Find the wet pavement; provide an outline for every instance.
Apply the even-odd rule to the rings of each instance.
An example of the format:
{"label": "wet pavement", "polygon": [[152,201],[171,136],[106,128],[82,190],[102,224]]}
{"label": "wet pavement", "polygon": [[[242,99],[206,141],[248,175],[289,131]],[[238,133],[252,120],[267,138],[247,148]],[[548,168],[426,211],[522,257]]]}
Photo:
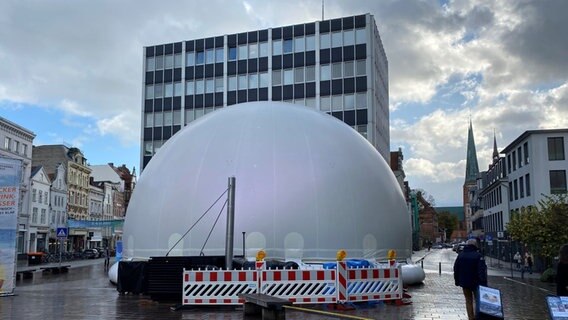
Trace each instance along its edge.
{"label": "wet pavement", "polygon": [[[0,297],[0,319],[242,319],[242,308],[203,307],[171,311],[172,303],[157,303],[142,295],[119,295],[115,286],[110,283],[103,265],[103,259],[86,261],[72,261],[69,273],[59,274],[36,272],[33,279],[18,280],[14,296]],[[424,256],[424,267],[426,278],[423,284],[410,287],[408,291],[412,296],[412,304],[401,306],[382,303],[357,305],[355,310],[347,311],[330,310],[323,306],[313,305],[301,307],[370,319],[467,319],[464,300],[461,288],[454,286],[453,276],[451,270],[456,254],[447,249],[416,253],[417,258]],[[553,284],[543,283],[536,279],[537,273],[521,280],[518,273],[511,279],[509,269],[489,268],[489,286],[501,289],[505,315],[505,319],[549,319],[545,303],[545,295],[555,293]],[[333,319],[332,315],[316,314],[293,310],[287,310],[287,319]]]}

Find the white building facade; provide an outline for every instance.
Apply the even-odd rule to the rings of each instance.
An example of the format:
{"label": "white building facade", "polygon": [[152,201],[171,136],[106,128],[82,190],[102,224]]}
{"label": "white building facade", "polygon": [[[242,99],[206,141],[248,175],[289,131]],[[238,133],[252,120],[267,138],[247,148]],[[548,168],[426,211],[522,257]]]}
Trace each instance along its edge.
{"label": "white building facade", "polygon": [[54,173],[50,175],[52,182],[50,191],[51,197],[50,227],[50,251],[56,251],[57,236],[56,233],[58,227],[66,227],[67,221],[68,191],[66,181],[66,176],[67,169],[64,163],[61,163],[56,166]]}
{"label": "white building facade", "polygon": [[31,215],[29,233],[29,251],[33,252],[44,251],[48,251],[49,247],[50,223],[49,219],[50,209],[50,196],[51,181],[43,167],[32,167],[31,184],[31,190],[32,194],[30,204],[32,214]]}

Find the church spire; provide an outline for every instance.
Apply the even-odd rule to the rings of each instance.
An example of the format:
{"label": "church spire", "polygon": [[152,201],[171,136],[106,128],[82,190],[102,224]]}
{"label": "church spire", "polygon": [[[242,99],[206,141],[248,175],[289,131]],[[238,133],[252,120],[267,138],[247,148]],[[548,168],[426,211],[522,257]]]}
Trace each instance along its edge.
{"label": "church spire", "polygon": [[473,132],[471,118],[470,123],[468,131],[467,155],[466,162],[466,174],[465,181],[466,183],[471,182],[476,182],[479,171],[477,156],[475,145]]}
{"label": "church spire", "polygon": [[492,154],[493,160],[493,164],[495,164],[499,159],[499,152],[498,152],[496,139],[495,130],[494,132],[494,139],[493,156]]}

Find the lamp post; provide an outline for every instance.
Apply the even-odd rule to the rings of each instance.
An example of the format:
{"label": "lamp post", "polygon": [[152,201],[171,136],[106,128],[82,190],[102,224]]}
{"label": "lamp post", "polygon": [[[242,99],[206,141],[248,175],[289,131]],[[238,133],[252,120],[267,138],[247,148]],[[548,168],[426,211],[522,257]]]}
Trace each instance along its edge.
{"label": "lamp post", "polygon": [[[508,179],[501,179],[500,182],[500,186],[502,186],[505,188],[506,192],[505,191],[506,196],[507,210],[507,214],[509,218],[509,222],[511,218],[510,215],[510,207],[509,190]],[[511,278],[513,278],[514,277],[513,270],[512,247],[512,240],[510,234],[508,234],[509,246],[510,269],[511,274]]]}

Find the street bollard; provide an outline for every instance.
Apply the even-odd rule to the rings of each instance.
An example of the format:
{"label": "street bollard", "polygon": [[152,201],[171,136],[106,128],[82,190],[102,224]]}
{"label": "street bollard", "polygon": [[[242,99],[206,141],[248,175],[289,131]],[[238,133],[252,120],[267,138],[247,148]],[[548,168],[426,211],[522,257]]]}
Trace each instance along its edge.
{"label": "street bollard", "polygon": [[439,262],[439,273],[441,276],[441,262]]}
{"label": "street bollard", "polygon": [[423,260],[421,260],[421,268],[424,269],[423,264]]}

